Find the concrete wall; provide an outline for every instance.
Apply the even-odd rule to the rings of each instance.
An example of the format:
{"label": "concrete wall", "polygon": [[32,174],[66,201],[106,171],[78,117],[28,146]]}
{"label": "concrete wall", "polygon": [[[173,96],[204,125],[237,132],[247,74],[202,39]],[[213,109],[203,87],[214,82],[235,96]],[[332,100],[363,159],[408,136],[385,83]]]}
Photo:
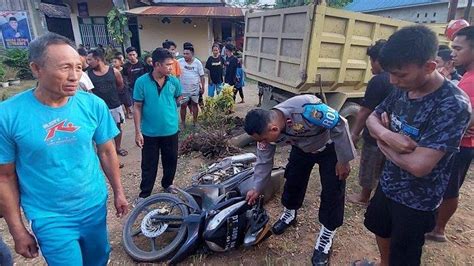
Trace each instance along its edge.
{"label": "concrete wall", "polygon": [[383,11],[373,12],[367,13],[369,14],[387,17],[408,21],[420,23],[444,23],[447,21],[448,9],[448,3],[441,3],[441,4],[421,6],[406,8],[395,9]]}
{"label": "concrete wall", "polygon": [[[88,0],[88,8],[90,17],[106,17],[108,12],[112,9],[113,5],[112,6],[112,1],[104,1]],[[64,0],[64,3],[69,5],[71,9],[71,21],[73,29],[75,39],[77,44],[82,43],[82,40],[79,28],[78,13],[78,8],[77,3],[85,1],[71,0]]]}
{"label": "concrete wall", "polygon": [[160,17],[138,17],[138,24],[143,27],[139,32],[140,43],[142,50],[151,51],[158,47],[161,47],[162,42],[167,39],[172,40],[177,44],[178,51],[182,54],[183,42],[189,42],[193,43],[195,50],[195,54],[200,60],[205,62],[209,56],[212,39],[208,31],[209,24],[207,18],[193,18],[191,24],[183,24],[182,22],[183,18],[170,18],[171,23],[167,24],[163,24]]}

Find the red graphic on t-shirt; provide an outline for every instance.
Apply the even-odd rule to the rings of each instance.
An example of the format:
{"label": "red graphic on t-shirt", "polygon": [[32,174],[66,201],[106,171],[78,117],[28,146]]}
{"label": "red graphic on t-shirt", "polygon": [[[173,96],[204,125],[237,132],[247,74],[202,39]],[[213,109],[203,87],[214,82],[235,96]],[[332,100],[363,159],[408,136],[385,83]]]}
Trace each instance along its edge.
{"label": "red graphic on t-shirt", "polygon": [[65,126],[64,126],[67,120],[63,120],[52,126],[47,129],[48,131],[48,133],[45,139],[45,141],[47,141],[53,138],[55,135],[57,131],[71,133],[75,132],[80,127],[75,126],[70,122]]}

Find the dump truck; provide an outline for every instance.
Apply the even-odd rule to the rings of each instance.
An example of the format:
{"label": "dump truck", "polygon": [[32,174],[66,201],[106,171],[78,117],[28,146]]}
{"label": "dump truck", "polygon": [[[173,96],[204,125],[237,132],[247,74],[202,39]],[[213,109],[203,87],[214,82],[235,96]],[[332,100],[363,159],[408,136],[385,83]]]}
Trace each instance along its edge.
{"label": "dump truck", "polygon": [[[243,61],[247,77],[257,81],[259,89],[263,89],[262,107],[269,108],[293,96],[300,94],[315,94],[347,118],[350,126],[359,108],[359,104],[364,95],[367,84],[372,76],[369,58],[366,54],[366,49],[380,39],[386,39],[398,29],[413,24],[409,22],[332,8],[325,5],[312,5],[257,12],[246,12],[245,23]],[[444,28],[439,27],[431,27],[439,36],[440,43],[448,44],[448,40],[443,35]]]}

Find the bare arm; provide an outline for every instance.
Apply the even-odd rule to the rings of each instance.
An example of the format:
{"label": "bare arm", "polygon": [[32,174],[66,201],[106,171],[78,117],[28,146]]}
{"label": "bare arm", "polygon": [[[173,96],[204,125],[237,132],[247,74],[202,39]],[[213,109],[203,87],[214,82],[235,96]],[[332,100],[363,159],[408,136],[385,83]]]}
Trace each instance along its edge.
{"label": "bare arm", "polygon": [[97,145],[97,151],[101,164],[103,170],[112,188],[114,195],[114,201],[117,212],[116,214],[118,218],[119,217],[126,215],[128,211],[128,204],[126,200],[123,187],[121,183],[120,176],[119,162],[113,140],[111,140],[101,145]]}
{"label": "bare arm", "polygon": [[390,146],[385,143],[379,141],[378,144],[379,147],[382,152],[387,158],[399,167],[407,171],[413,175],[417,177],[422,177],[427,175],[433,171],[439,161],[445,154],[445,152],[433,149],[422,147],[417,147],[413,152],[409,153],[401,154],[392,149]]}
{"label": "bare arm", "polygon": [[141,149],[143,146],[144,140],[141,131],[141,122],[143,103],[141,102],[136,102],[138,101],[134,102],[134,113],[133,111],[135,130],[135,141],[138,147],[139,146]]}
{"label": "bare arm", "polygon": [[362,106],[361,105],[360,109],[357,114],[356,117],[355,121],[351,129],[351,137],[355,145],[360,135],[362,131],[365,126],[365,122],[372,112],[369,108]]}
{"label": "bare arm", "polygon": [[35,239],[33,238],[24,225],[21,216],[19,200],[19,191],[17,177],[15,169],[15,164],[0,164],[0,213],[4,216],[10,232],[15,242],[15,249],[17,253],[27,258],[38,257],[38,250]]}
{"label": "bare arm", "polygon": [[116,85],[118,90],[121,91],[124,89],[124,82],[121,74],[118,70],[114,68],[114,73],[116,81]]}
{"label": "bare arm", "polygon": [[[402,135],[391,131],[388,127],[389,121],[385,121],[386,126],[384,124],[379,116],[373,111],[367,120],[366,124],[369,130],[371,136],[377,140],[387,144],[390,148],[398,153],[410,153],[414,151],[417,145],[412,139],[407,136]],[[388,120],[388,115],[385,113],[381,116],[385,116]]]}

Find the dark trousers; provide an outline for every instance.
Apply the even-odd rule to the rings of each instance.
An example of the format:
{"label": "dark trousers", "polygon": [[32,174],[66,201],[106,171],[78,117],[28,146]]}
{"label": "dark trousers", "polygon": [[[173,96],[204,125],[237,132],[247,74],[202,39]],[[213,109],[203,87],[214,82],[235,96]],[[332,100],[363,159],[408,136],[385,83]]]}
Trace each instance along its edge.
{"label": "dark trousers", "polygon": [[243,99],[244,99],[243,88],[244,87],[235,87],[234,90],[233,98],[235,102],[237,93],[239,93],[240,98]]}
{"label": "dark trousers", "polygon": [[142,180],[140,186],[141,193],[140,191],[139,197],[145,198],[151,195],[156,178],[160,153],[161,153],[162,159],[163,177],[161,181],[162,188],[166,188],[173,184],[174,177],[176,172],[178,149],[178,133],[174,134],[174,135],[162,137],[152,137],[144,136],[144,144],[142,150],[142,160],[141,164],[142,174]]}
{"label": "dark trousers", "polygon": [[306,153],[296,146],[293,146],[289,157],[289,161],[286,167],[285,174],[286,180],[282,197],[282,204],[289,209],[299,209],[302,205],[305,195],[311,171],[316,163],[318,164],[322,190],[321,191],[321,201],[319,211],[319,219],[320,223],[330,230],[334,230],[338,227],[342,225],[344,213],[345,187],[345,181],[341,181],[336,174],[335,169],[337,161],[336,153],[334,148],[334,144],[328,144],[323,152],[315,153]]}

